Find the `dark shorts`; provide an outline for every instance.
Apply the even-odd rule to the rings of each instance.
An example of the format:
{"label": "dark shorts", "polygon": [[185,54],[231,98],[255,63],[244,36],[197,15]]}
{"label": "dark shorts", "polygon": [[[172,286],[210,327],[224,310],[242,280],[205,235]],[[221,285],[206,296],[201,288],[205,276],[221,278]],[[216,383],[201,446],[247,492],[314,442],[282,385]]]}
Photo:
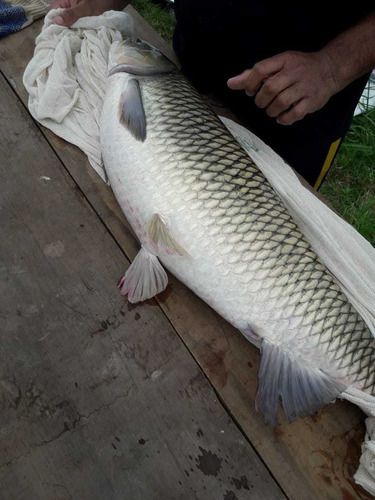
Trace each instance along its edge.
{"label": "dark shorts", "polygon": [[306,115],[303,119],[288,126],[278,124],[274,118],[269,118],[264,109],[258,108],[254,102],[254,98],[246,95],[244,91],[223,90],[214,92],[220,100],[237,116],[242,124],[254,133],[276,152],[312,186],[318,189],[325,177],[338,151],[344,137],[350,126],[354,111],[370,75],[364,75],[341,93],[331,98],[323,109],[310,115]]}
{"label": "dark shorts", "polygon": [[274,118],[269,118],[264,109],[260,109],[255,105],[253,97],[249,97],[242,91],[230,91],[221,92],[220,98],[224,103],[239,119],[243,125],[254,133],[276,152],[305,179],[309,184],[318,189],[325,177],[338,151],[344,137],[350,126],[355,108],[368,79],[368,75],[358,80],[353,88],[348,89],[347,95],[333,96],[323,109],[310,115],[306,115],[303,119],[288,126],[278,124]]}
{"label": "dark shorts", "polygon": [[263,59],[287,50],[297,50],[309,52],[318,50],[339,33],[347,29],[373,10],[373,2],[365,0],[359,5],[343,4],[338,0],[326,3],[321,0],[285,7],[282,3],[274,1],[220,0],[175,0],[176,28],[174,35],[174,49],[181,62],[183,72],[199,91],[218,95],[228,108],[236,114],[242,123],[272,148],[313,186],[319,186],[328,170],[343,138],[350,127],[354,111],[370,74],[362,76],[330,99],[322,109],[289,126],[280,125],[254,104],[254,98],[248,97],[244,91],[232,91],[226,86],[227,79],[236,75]]}

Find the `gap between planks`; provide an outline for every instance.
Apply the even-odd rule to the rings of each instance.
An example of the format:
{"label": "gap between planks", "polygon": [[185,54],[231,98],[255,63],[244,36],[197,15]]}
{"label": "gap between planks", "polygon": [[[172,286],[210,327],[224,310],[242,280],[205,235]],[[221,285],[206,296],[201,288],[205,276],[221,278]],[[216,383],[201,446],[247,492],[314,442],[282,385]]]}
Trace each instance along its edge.
{"label": "gap between planks", "polygon": [[[178,331],[172,320],[169,317],[163,307],[162,303],[156,295],[154,298],[148,300],[147,302],[156,302],[159,309],[170,325],[173,331],[181,341],[200,371],[211,387],[221,405],[230,418],[241,433],[244,438],[249,444],[265,467],[272,478],[288,500],[290,498],[286,493],[275,476],[242,427],[208,376],[183,337]],[[63,160],[48,138],[45,133],[45,128],[33,118],[28,109],[1,69],[0,73],[17,99],[29,115],[52,151],[68,175],[74,183],[76,188],[89,206],[96,215],[111,237],[121,252],[130,264],[133,260],[123,247],[112,231],[110,227],[102,217],[85,193],[65,164]]]}
{"label": "gap between planks", "polygon": [[[363,415],[356,406],[340,401],[324,409],[315,417],[297,421],[291,426],[283,425],[273,430],[264,426],[259,416],[255,412],[251,403],[256,388],[256,369],[260,352],[242,338],[243,337],[171,275],[173,293],[157,299],[158,304],[179,336],[190,351],[205,375],[232,415],[237,415],[233,421],[241,422],[240,427],[268,466],[291,498],[341,498],[340,492],[347,492],[351,498],[366,498],[360,488],[353,483],[352,474],[347,475],[348,438],[356,444],[349,456],[351,468],[353,459],[358,466],[356,454],[363,431]],[[135,242],[134,236],[112,195],[90,166],[86,167],[83,153],[42,127],[42,133],[77,186],[91,206],[96,206],[95,213],[99,215],[105,227],[119,245],[122,252],[132,260],[139,248]],[[40,23],[32,25],[20,35],[14,35],[14,43],[7,40],[3,42],[4,66],[12,87],[16,87],[16,95],[26,103],[27,95],[21,83],[23,69],[31,55],[30,44],[40,30]],[[161,38],[136,14],[136,25],[141,20],[144,37],[158,47]],[[326,462],[329,453],[334,459],[328,470]],[[191,328],[185,328],[189,318],[193,320]]]}
{"label": "gap between planks", "polygon": [[[98,257],[100,261],[101,255],[102,254],[98,254],[96,249],[98,245],[91,245],[91,243],[96,242],[95,237],[98,232],[101,232],[103,236],[102,240],[105,240],[111,243],[112,239],[105,228],[98,219],[96,212],[91,209],[89,205],[86,204],[86,197],[81,196],[81,190],[75,191],[75,186],[76,182],[72,181],[71,176],[67,177],[64,165],[61,165],[62,162],[51,152],[51,149],[43,134],[41,134],[39,129],[35,126],[34,122],[30,120],[30,116],[27,111],[25,111],[24,107],[17,98],[9,88],[5,79],[1,81],[2,84],[0,88],[2,91],[2,95],[8,96],[9,104],[4,99],[2,107],[4,111],[9,105],[9,109],[13,109],[16,121],[14,126],[16,127],[13,131],[12,124],[11,122],[10,127],[10,134],[9,136],[10,140],[9,145],[9,149],[6,145],[6,141],[3,145],[4,156],[5,160],[8,158],[8,161],[11,166],[13,163],[15,168],[15,174],[19,176],[14,179],[6,165],[7,165],[6,160],[2,165],[3,174],[7,174],[10,173],[9,177],[4,175],[4,176],[8,182],[8,185],[11,186],[8,197],[8,190],[4,191],[3,195],[5,203],[9,203],[10,207],[14,206],[13,205],[13,200],[16,200],[16,208],[17,206],[17,200],[22,200],[23,198],[22,193],[25,193],[24,197],[24,201],[28,201],[27,205],[22,206],[21,202],[21,207],[23,206],[23,211],[27,206],[34,207],[43,207],[42,210],[49,206],[53,206],[55,198],[58,207],[60,207],[60,210],[51,210],[51,220],[55,221],[56,226],[61,228],[63,232],[71,244],[71,248],[74,248],[74,239],[78,246],[78,251],[79,249],[80,241],[84,242],[89,245],[90,252],[83,252],[79,251],[77,255],[78,262],[83,262],[79,269],[85,268],[86,266],[82,264],[87,260],[92,263],[94,257],[94,262],[98,262]],[[199,378],[204,382],[204,387],[207,392],[211,393],[211,386],[206,383],[201,370],[196,365],[187,353],[183,343],[178,338],[174,333],[174,329],[170,327],[169,322],[165,320],[164,315],[160,314],[159,308],[153,311],[149,304],[143,311],[148,317],[152,317],[156,320],[159,316],[161,321],[159,326],[161,329],[159,331],[157,327],[145,330],[145,335],[142,340],[142,336],[137,335],[137,324],[137,318],[133,317],[130,321],[134,323],[132,326],[136,328],[131,331],[131,335],[135,334],[137,341],[135,342],[141,342],[144,340],[146,341],[151,339],[155,343],[154,345],[155,349],[154,349],[149,352],[158,354],[159,350],[160,339],[162,341],[160,349],[162,349],[162,345],[163,339],[165,342],[165,336],[158,334],[169,331],[171,336],[167,346],[171,346],[172,344],[180,346],[179,348],[183,354],[183,356],[181,355],[181,359],[187,356],[186,361],[188,362],[184,364],[188,367],[188,371],[185,374],[182,366],[180,371],[180,369],[176,370],[176,372],[172,371],[173,376],[168,379],[174,382],[172,383],[177,385],[178,388],[182,381],[178,382],[179,378],[187,376],[188,381],[193,374],[195,380],[196,378],[195,373],[199,374]],[[235,457],[238,452],[238,445],[245,446],[247,451],[246,456],[243,450],[238,457],[237,455],[237,459],[242,465],[253,456],[256,460],[255,463],[257,468],[260,467],[259,470],[264,471],[264,476],[262,480],[263,482],[266,478],[270,478],[270,488],[277,488],[277,484],[273,481],[263,464],[253,452],[252,447],[249,445],[247,440],[243,440],[241,432],[237,428],[231,418],[229,418],[227,413],[215,396],[215,392],[212,392],[213,399],[208,398],[206,393],[206,395],[203,401],[207,401],[207,405],[211,400],[211,404],[216,404],[216,410],[212,412],[214,418],[206,420],[210,426],[216,418],[216,415],[220,415],[227,423],[228,429],[232,429],[232,433],[225,434],[226,443],[228,444],[228,437],[231,450],[234,445],[234,452],[232,456]],[[35,170],[37,171],[39,176],[43,172],[42,167],[44,163],[47,169],[51,166],[55,169],[55,173],[57,181],[61,184],[56,184],[62,188],[57,191],[59,196],[61,190],[61,197],[54,195],[53,191],[45,191],[46,205],[44,206],[40,204],[41,197],[40,193],[37,200],[35,200],[33,205],[33,193],[39,193],[41,187],[34,184],[34,190],[32,186],[34,181],[32,175],[28,176],[29,168],[29,163],[27,158],[23,157],[22,152],[22,148],[20,149],[18,145],[20,139],[22,145],[22,134],[26,144],[30,146],[31,161],[35,160],[34,161]],[[113,259],[108,259],[108,257],[103,258],[104,265],[108,265],[108,268],[98,268],[98,276],[101,275],[102,282],[98,281],[99,289],[107,290],[107,295],[104,295],[103,300],[100,300],[98,311],[102,309],[101,302],[105,303],[107,296],[108,298],[106,306],[110,305],[110,310],[113,311],[112,307],[114,303],[110,298],[111,297],[116,297],[115,302],[121,304],[122,309],[124,302],[121,297],[117,294],[115,288],[113,291],[112,286],[106,277],[109,271],[111,277],[111,283],[113,279],[113,273],[117,273],[118,264],[120,260],[124,260],[124,266],[126,259],[119,259],[119,255],[123,257],[123,253],[121,249],[112,244],[111,248],[107,246],[108,250],[112,249],[113,253],[112,255]],[[92,232],[85,235],[79,235],[77,238],[77,228],[71,224],[71,215],[67,216],[69,209],[69,202],[67,206],[66,202],[70,200],[71,203],[73,200],[72,206],[76,208],[78,216],[82,216],[84,221],[87,219],[92,228],[96,228],[95,232]],[[43,223],[43,217],[40,217],[40,209],[33,213],[31,210],[31,218],[29,221],[30,226],[34,228],[34,234],[37,235],[41,234],[44,231],[40,231],[41,226],[39,225]],[[135,372],[133,373],[134,377],[133,383],[136,384],[136,378],[140,383],[140,380],[143,388],[147,384],[143,382],[145,379],[144,375],[146,370],[142,363],[141,365],[137,365],[137,370],[139,371],[139,375],[138,379]],[[40,243],[37,238],[35,238],[32,231],[30,233],[33,243],[35,239],[37,251],[35,254],[37,259],[41,260],[42,264],[39,264],[39,268],[45,266],[43,256],[40,251],[41,248]],[[99,407],[89,412],[85,411],[85,414],[81,415],[79,412],[79,417],[77,420],[75,417],[73,424],[73,428],[75,428],[75,424],[81,419],[81,416],[85,418],[89,418],[92,413],[99,414],[100,409],[110,405],[103,404]],[[75,275],[69,275],[69,273],[66,273],[66,277],[71,280],[70,285],[75,286],[76,280],[81,278],[81,282],[86,286],[87,286],[83,280],[79,270],[77,278]],[[216,439],[217,431],[225,427],[216,427],[216,436],[214,437],[211,432],[211,438],[210,442],[214,447],[219,441],[224,443],[224,433],[222,439]],[[63,259],[62,269],[69,267],[69,259],[72,259],[70,264],[76,265],[76,257],[70,257],[68,253],[66,255],[65,265]],[[53,344],[51,353],[69,352],[61,346]],[[44,435],[41,442],[35,446],[38,447],[42,445],[47,444],[58,439],[62,433],[52,439],[46,440]],[[178,402],[179,398],[175,395],[172,403],[175,410],[171,413],[176,416],[176,412],[179,407],[176,403]],[[187,401],[196,401],[195,396],[201,393],[201,391],[197,389],[193,394],[188,395]],[[181,429],[179,429],[181,425],[181,421],[177,420],[176,426],[167,426],[167,430],[171,431],[173,433],[173,429],[176,428],[181,433]],[[61,332],[66,340],[69,336],[69,331],[74,330],[69,327]],[[38,278],[34,278],[41,284],[45,282],[44,273],[38,275]],[[66,430],[67,431],[71,429],[66,428],[64,422],[64,429],[65,439],[74,440],[71,434],[65,434]],[[53,229],[46,227],[46,235],[48,232],[48,239],[44,241],[50,241],[51,235],[51,230],[53,234]],[[79,342],[78,338],[75,334],[72,339],[74,341],[71,343],[77,347]],[[86,368],[82,372],[86,373],[91,380],[93,372]],[[18,170],[18,163],[14,164],[14,160],[17,155],[20,155],[19,160],[21,170]],[[97,349],[92,349],[92,354],[96,356],[101,356],[101,352],[97,352]],[[130,350],[131,356],[128,357],[129,360],[137,359],[137,356],[134,356],[134,352]],[[192,437],[191,432],[187,444],[192,443],[194,440],[195,433]],[[183,412],[183,417],[182,421],[190,415],[190,411],[188,412]],[[27,248],[23,245],[17,244],[19,245],[13,249],[24,249]],[[195,413],[195,408],[199,407],[199,404],[194,404],[191,409],[192,412]],[[180,448],[182,447],[178,448],[178,453],[185,451],[186,456],[186,447]],[[186,421],[183,428],[184,430],[181,435],[182,439],[186,428],[186,431],[189,426],[187,425],[185,428]],[[34,303],[33,294],[28,294],[28,298]],[[12,239],[7,241],[8,247],[12,248]],[[62,360],[59,360],[58,367],[63,367],[64,363]],[[59,376],[62,372],[57,369],[57,371],[55,371],[55,375]],[[3,115],[3,120],[5,125],[7,118],[4,121],[4,117],[8,117],[7,112],[5,112],[5,115]],[[249,463],[242,471],[244,472],[249,470]],[[28,452],[26,454],[22,454],[19,456],[27,457],[31,454]],[[39,146],[39,149],[36,147],[32,141],[36,141]],[[103,393],[107,398],[108,391],[104,389]],[[8,309],[11,315],[13,310],[13,302],[12,307]],[[8,256],[13,256],[13,251],[12,249],[8,254]],[[237,434],[240,438],[239,442],[234,438]],[[21,134],[14,132],[18,130],[22,131],[21,138],[19,135]],[[53,265],[47,264],[47,267],[53,269],[54,267]],[[169,392],[166,390],[164,400],[168,396]],[[71,292],[71,288],[68,286],[67,290],[70,295]],[[18,231],[18,235],[19,234],[23,235],[25,231]],[[44,356],[41,358],[48,361],[48,356]],[[91,320],[95,322],[95,318],[92,314]],[[61,207],[63,213],[65,209],[65,216],[61,214]],[[103,343],[105,342],[107,337],[103,336]],[[61,284],[61,289],[68,285]],[[20,115],[23,116],[23,123],[20,119]],[[152,362],[148,369],[152,370]],[[10,333],[12,340],[12,328],[9,333]],[[124,365],[122,362],[121,365],[122,369],[124,369]],[[5,130],[5,137],[7,137],[7,130]],[[72,308],[74,312],[81,312]],[[153,379],[149,375],[146,379]],[[142,398],[139,395],[139,401],[141,402]],[[14,184],[14,189],[11,185],[12,181]],[[112,335],[109,337],[113,343]],[[23,149],[27,151],[27,145]],[[22,216],[20,219],[22,224],[23,224]],[[60,227],[60,219],[62,222],[62,226]],[[201,434],[197,433],[199,439]],[[92,311],[97,310],[96,306]],[[163,323],[167,328],[162,327]],[[116,397],[115,402],[120,398]],[[80,413],[82,408],[79,405]],[[23,125],[28,126],[23,129]],[[32,343],[34,339],[30,337]],[[18,461],[18,456],[14,458]],[[236,462],[234,462],[235,467],[237,467]],[[31,186],[31,189],[30,189],[26,186]],[[28,195],[32,196],[29,198],[26,196]],[[47,290],[49,285],[47,281]],[[44,283],[41,288],[45,289],[44,288]],[[42,378],[46,376],[44,371],[44,374]],[[130,365],[132,364],[133,361],[130,361]],[[127,392],[126,397],[128,396],[129,392]],[[31,261],[35,257],[31,257]],[[61,266],[57,263],[57,267]],[[180,356],[176,356],[178,357],[174,359],[178,359]],[[21,377],[23,372],[21,369]],[[108,394],[112,394],[110,390]],[[131,404],[128,408],[132,408]],[[152,334],[151,337],[147,334]],[[12,136],[12,129],[14,134]],[[34,343],[31,345],[38,345]],[[66,343],[65,341],[65,345],[70,345]],[[141,348],[140,353],[143,352]],[[49,401],[53,401],[55,397],[54,398]],[[172,452],[172,459],[174,456]],[[22,122],[22,127],[20,128],[21,124]],[[12,234],[10,231],[8,234]],[[5,246],[5,252],[7,249]],[[67,358],[65,355],[65,361]],[[158,364],[154,366],[160,366]],[[189,364],[192,366],[189,368]],[[138,370],[139,367],[142,370]],[[94,403],[94,406],[98,403]],[[111,406],[114,403],[110,403]],[[221,422],[219,425],[223,425]],[[184,472],[181,469],[180,472]],[[227,479],[230,479],[229,475]],[[156,380],[154,383],[157,384]],[[63,424],[62,420],[60,423]],[[62,200],[64,202],[62,205]],[[8,219],[11,221],[13,219]],[[42,229],[44,226],[42,224]],[[7,228],[9,226],[4,226]],[[70,232],[72,234],[70,237]],[[83,270],[84,274],[86,272]],[[91,303],[91,308],[93,305]],[[143,393],[143,398],[145,395]],[[135,423],[137,426],[137,421]],[[7,256],[7,253],[4,254]],[[152,358],[152,355],[149,356]],[[62,445],[59,446],[64,446],[64,444]],[[14,226],[10,226],[11,228]],[[130,371],[131,366],[129,368]],[[141,395],[141,391],[139,394]],[[111,333],[115,334],[114,332]],[[99,229],[102,228],[102,230]],[[90,311],[90,305],[89,308]],[[60,324],[59,327],[60,330]],[[153,400],[153,398],[150,399]],[[181,454],[184,455],[184,453]],[[189,474],[186,475],[189,476]]]}

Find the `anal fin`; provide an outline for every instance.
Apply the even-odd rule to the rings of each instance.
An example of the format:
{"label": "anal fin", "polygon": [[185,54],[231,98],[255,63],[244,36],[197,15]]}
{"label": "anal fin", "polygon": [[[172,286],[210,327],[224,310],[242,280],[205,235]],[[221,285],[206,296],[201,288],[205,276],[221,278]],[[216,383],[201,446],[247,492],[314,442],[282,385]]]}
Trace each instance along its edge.
{"label": "anal fin", "polygon": [[168,278],[166,273],[156,256],[151,253],[146,249],[143,246],[120,282],[118,286],[122,295],[127,295],[129,302],[134,303],[143,301],[153,297],[164,290],[168,283]]}
{"label": "anal fin", "polygon": [[261,359],[258,377],[258,387],[256,399],[256,408],[261,411],[267,423],[274,425],[278,424],[279,397],[281,397],[284,411],[288,422],[292,421],[297,417],[304,417],[311,415],[336,398],[347,388],[346,384],[329,376],[320,370],[306,367],[298,360],[291,357],[277,346],[263,340],[261,346]]}

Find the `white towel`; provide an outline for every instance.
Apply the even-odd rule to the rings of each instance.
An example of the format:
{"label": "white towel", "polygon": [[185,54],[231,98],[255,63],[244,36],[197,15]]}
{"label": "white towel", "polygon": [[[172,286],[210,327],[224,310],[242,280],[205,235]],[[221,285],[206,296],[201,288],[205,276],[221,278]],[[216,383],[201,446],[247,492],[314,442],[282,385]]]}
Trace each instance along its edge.
{"label": "white towel", "polygon": [[48,12],[41,33],[37,38],[34,56],[25,70],[23,82],[29,94],[29,109],[34,118],[65,140],[79,147],[88,157],[90,163],[100,176],[105,179],[100,147],[99,130],[99,121],[106,86],[108,53],[112,43],[133,35],[133,19],[124,12],[109,11],[101,16],[81,18],[70,29],[52,23],[52,18],[63,10],[59,9]]}
{"label": "white towel", "polygon": [[[35,53],[24,73],[24,84],[29,94],[29,109],[34,118],[59,136],[76,145],[86,153],[93,168],[105,179],[99,140],[99,119],[106,86],[108,53],[111,43],[133,34],[133,23],[131,17],[123,12],[107,12],[101,16],[82,18],[69,29],[51,24],[51,18],[60,11],[52,11],[47,14],[42,32],[37,38]],[[258,138],[242,127],[230,120],[223,118],[225,125],[242,144],[281,197],[316,252],[341,285],[375,336],[375,249],[353,228],[333,212],[301,184],[292,169],[274,152]],[[354,480],[375,495],[375,398],[351,388],[342,396],[359,406],[372,417],[367,419],[367,433],[360,465]]]}

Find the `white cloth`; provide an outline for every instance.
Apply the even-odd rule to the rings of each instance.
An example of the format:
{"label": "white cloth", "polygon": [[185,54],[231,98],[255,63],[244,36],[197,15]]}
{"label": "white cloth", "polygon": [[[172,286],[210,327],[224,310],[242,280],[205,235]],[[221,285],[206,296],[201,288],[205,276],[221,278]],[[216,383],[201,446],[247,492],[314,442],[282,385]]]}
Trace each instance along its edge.
{"label": "white cloth", "polygon": [[243,146],[266,177],[283,201],[317,254],[340,283],[351,302],[364,318],[375,338],[375,248],[351,226],[325,205],[313,194],[301,185],[294,171],[269,147],[259,138],[243,127],[226,118],[222,118],[223,122],[231,132]]}
{"label": "white cloth", "polygon": [[360,485],[366,490],[375,496],[375,417],[366,419],[366,430],[365,439],[362,445],[362,454],[360,458],[360,463],[357,471],[354,476],[355,482]]}
{"label": "white cloth", "polygon": [[[222,116],[222,121],[242,145],[265,175],[283,201],[316,252],[342,286],[350,300],[360,313],[375,336],[375,249],[353,228],[326,206],[314,195],[301,185],[295,173],[280,157],[259,138],[243,127]],[[354,388],[349,388],[341,396],[360,407],[370,417],[366,419],[366,434],[359,466],[354,478],[356,482],[375,496],[375,398]]]}
{"label": "white cloth", "polygon": [[[86,153],[91,164],[102,178],[106,178],[101,157],[99,135],[99,119],[106,86],[108,53],[111,43],[133,33],[133,23],[129,15],[123,12],[108,12],[101,16],[82,18],[69,29],[51,24],[51,18],[59,12],[53,10],[47,14],[42,32],[37,38],[35,53],[24,74],[24,84],[29,94],[29,109],[34,118],[61,137],[76,145]],[[242,127],[223,117],[222,121],[247,150],[284,202],[316,252],[331,272],[341,284],[375,336],[375,249],[356,231],[301,185],[296,175],[287,164],[258,138]],[[360,467],[355,477],[356,481],[371,492],[375,492],[375,418],[368,418],[367,431]],[[370,415],[375,417],[375,398],[354,389],[350,389],[342,396],[359,406]]]}
{"label": "white cloth", "polygon": [[100,115],[106,86],[108,53],[112,43],[133,35],[134,24],[131,16],[124,12],[109,11],[101,16],[81,18],[69,29],[52,23],[52,18],[63,10],[59,9],[51,11],[47,14],[41,34],[37,37],[34,55],[24,73],[23,83],[29,94],[29,110],[35,119],[67,141],[76,145],[87,155],[91,165],[103,179],[106,179],[100,149],[99,126]]}
{"label": "white cloth", "polygon": [[364,442],[362,444],[362,453],[358,469],[354,476],[355,482],[359,484],[370,493],[375,496],[375,398],[360,391],[354,388],[349,388],[343,395],[344,398],[360,407],[369,416],[366,420],[366,430]]}

